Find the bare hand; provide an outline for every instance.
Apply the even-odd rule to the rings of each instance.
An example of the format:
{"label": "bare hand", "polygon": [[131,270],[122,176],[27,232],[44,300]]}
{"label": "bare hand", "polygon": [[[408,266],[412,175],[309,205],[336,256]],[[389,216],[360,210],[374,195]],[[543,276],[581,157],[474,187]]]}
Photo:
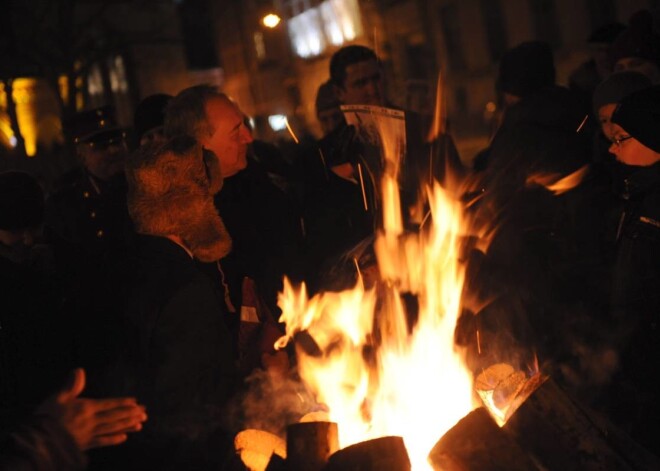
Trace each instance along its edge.
{"label": "bare hand", "polygon": [[110,446],[119,444],[127,440],[127,433],[139,431],[147,417],[144,406],[138,404],[135,398],[121,398],[91,399],[78,397],[85,386],[85,374],[83,369],[75,369],[74,374],[74,381],[70,388],[63,390],[54,397],[43,403],[38,412],[52,416],[57,420],[68,430],[82,450],[98,447]]}

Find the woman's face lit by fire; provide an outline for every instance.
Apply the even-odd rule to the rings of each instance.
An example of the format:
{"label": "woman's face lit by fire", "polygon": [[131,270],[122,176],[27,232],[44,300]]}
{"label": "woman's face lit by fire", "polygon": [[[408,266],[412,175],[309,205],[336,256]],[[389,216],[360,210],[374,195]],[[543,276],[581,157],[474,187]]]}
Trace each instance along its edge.
{"label": "woman's face lit by fire", "polygon": [[615,155],[617,160],[627,165],[636,166],[648,166],[652,165],[660,160],[660,154],[649,148],[633,137],[625,130],[617,124],[611,122],[612,130],[612,143],[609,148],[609,152]]}
{"label": "woman's face lit by fire", "polygon": [[598,110],[598,118],[602,132],[607,139],[611,141],[614,137],[613,130],[613,126],[615,126],[611,121],[612,115],[616,107],[616,103],[611,103],[600,107]]}

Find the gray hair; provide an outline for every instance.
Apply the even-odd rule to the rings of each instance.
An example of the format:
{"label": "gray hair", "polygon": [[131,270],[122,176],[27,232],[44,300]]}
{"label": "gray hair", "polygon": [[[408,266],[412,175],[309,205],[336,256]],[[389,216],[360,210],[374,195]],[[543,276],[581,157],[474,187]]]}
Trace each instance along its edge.
{"label": "gray hair", "polygon": [[199,139],[202,134],[211,132],[207,118],[205,108],[205,104],[210,98],[217,97],[226,97],[226,95],[218,91],[217,87],[209,84],[203,84],[190,87],[183,90],[172,99],[168,104],[165,111],[164,133],[170,137],[181,135],[188,135]]}

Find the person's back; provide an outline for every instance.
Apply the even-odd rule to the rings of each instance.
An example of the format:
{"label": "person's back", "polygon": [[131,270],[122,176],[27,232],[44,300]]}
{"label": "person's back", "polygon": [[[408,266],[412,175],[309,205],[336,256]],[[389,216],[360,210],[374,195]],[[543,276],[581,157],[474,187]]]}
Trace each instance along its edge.
{"label": "person's back", "polygon": [[[220,469],[231,456],[231,435],[223,425],[223,410],[236,386],[235,356],[231,337],[223,315],[224,309],[221,295],[204,273],[200,271],[194,258],[211,263],[227,254],[231,241],[214,207],[200,148],[192,138],[182,137],[163,145],[157,143],[145,145],[129,160],[129,207],[138,231],[135,253],[114,265],[111,287],[119,314],[114,323],[117,361],[109,363],[96,390],[105,394],[118,392],[136,394],[148,409],[150,420],[140,437],[125,446],[99,453],[95,458],[92,469],[111,469],[113,465],[126,469]],[[104,389],[120,387],[119,391]]]}
{"label": "person's back", "polygon": [[[573,359],[573,345],[583,342],[584,326],[603,320],[606,302],[603,293],[605,267],[603,253],[609,188],[590,175],[587,166],[590,159],[589,136],[576,132],[587,111],[568,89],[560,87],[549,87],[523,98],[508,109],[503,122],[491,144],[488,166],[479,174],[479,197],[470,211],[475,211],[478,219],[488,221],[495,233],[474,280],[470,280],[471,288],[488,292],[484,298],[497,297],[496,301],[481,312],[482,326],[502,330],[510,329],[528,351],[537,351],[540,362],[552,362],[555,367]],[[544,178],[553,182],[572,174],[577,188],[555,194],[540,183]],[[524,332],[514,325],[520,318],[529,323],[529,331]]]}

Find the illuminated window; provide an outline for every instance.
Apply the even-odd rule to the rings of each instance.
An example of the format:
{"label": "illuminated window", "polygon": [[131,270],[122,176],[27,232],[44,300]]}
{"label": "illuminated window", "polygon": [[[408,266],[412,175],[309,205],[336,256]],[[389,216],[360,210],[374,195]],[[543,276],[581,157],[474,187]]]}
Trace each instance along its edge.
{"label": "illuminated window", "polygon": [[297,55],[304,58],[317,56],[323,52],[329,44],[338,46],[357,37],[362,34],[359,6],[357,0],[325,0],[316,7],[307,9],[292,16],[288,22],[288,29],[291,42],[294,50]]}
{"label": "illuminated window", "polygon": [[255,32],[253,37],[254,41],[255,51],[258,59],[263,60],[266,56],[266,51],[263,33],[259,31]]}
{"label": "illuminated window", "polygon": [[109,69],[111,86],[112,91],[116,93],[121,92],[126,92],[128,89],[128,84],[126,76],[126,72],[124,62],[122,56],[116,56],[110,63],[110,71]]}
{"label": "illuminated window", "polygon": [[90,96],[101,96],[103,93],[103,86],[100,68],[95,63],[91,68],[87,80],[88,92]]}

